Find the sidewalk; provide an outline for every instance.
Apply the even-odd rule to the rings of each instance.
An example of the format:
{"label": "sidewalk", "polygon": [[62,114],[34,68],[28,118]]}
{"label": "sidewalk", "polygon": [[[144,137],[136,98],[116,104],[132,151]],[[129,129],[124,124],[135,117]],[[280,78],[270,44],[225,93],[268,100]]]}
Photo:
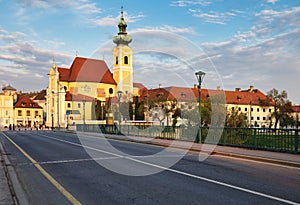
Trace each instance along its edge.
{"label": "sidewalk", "polygon": [[[239,158],[264,162],[282,165],[295,167],[300,168],[300,154],[295,154],[279,152],[260,150],[251,149],[234,147],[204,144],[193,143],[193,142],[182,141],[163,139],[156,138],[152,139],[144,137],[131,136],[115,135],[111,135],[105,134],[105,137],[109,139],[114,139],[139,143],[155,145],[166,147],[170,147],[178,149],[186,150],[188,149],[194,152],[200,152],[205,154],[226,156],[229,157]],[[76,132],[79,134],[87,134],[93,136],[103,136],[103,134],[92,133],[88,133]]]}
{"label": "sidewalk", "polygon": [[4,166],[5,166],[4,151],[1,141],[0,139],[0,204],[11,205],[15,204],[13,200],[11,192],[9,188],[7,176],[6,174],[7,174]]}

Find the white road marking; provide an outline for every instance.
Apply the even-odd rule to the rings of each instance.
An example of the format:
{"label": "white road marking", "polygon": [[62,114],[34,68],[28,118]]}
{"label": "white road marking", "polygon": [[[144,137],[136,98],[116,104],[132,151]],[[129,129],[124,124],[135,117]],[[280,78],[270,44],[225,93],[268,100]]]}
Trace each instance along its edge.
{"label": "white road marking", "polygon": [[[66,163],[81,162],[91,161],[106,160],[120,158],[118,157],[103,157],[101,158],[92,158],[82,159],[68,160],[64,160],[48,161],[40,162],[36,162],[36,164],[41,164],[39,165],[46,164],[53,164]],[[31,164],[33,164],[32,162]]]}
{"label": "white road marking", "polygon": [[45,135],[40,135],[50,139],[51,139],[65,143],[70,144],[81,147],[96,151],[115,156],[129,160],[143,164],[165,170],[182,175],[197,179],[208,182],[226,187],[228,187],[237,190],[255,195],[263,197],[270,199],[288,204],[296,205],[300,205],[300,203],[295,202],[285,199],[267,194],[266,194],[256,191],[244,188],[230,184],[222,182],[207,178],[199,176],[185,172],[177,170],[167,167],[165,167],[158,165],[146,162],[126,156],[124,156],[117,154],[109,152],[95,148],[75,143],[69,141],[56,138]]}
{"label": "white road marking", "polygon": [[[78,162],[95,161],[106,160],[117,159],[124,158],[124,156],[120,157],[117,156],[113,157],[107,157],[91,158],[81,159],[63,160],[46,161],[31,163],[23,163],[17,164],[18,166],[27,165],[32,165],[37,164],[41,165],[48,164],[53,164],[70,163]],[[157,155],[153,156],[152,155],[148,156],[130,156],[133,158],[164,158],[177,157],[180,155]],[[181,154],[180,156],[182,156]]]}

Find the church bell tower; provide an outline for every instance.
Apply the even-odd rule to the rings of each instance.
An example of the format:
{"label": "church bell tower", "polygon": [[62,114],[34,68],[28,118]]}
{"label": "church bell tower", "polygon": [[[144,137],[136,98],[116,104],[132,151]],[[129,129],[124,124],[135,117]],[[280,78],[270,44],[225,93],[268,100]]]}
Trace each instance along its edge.
{"label": "church bell tower", "polygon": [[114,61],[113,66],[113,76],[118,86],[118,91],[122,91],[123,95],[125,95],[129,96],[133,94],[133,78],[132,55],[132,48],[127,45],[132,42],[132,38],[129,34],[128,36],[126,30],[127,25],[124,19],[123,12],[123,6],[122,8],[120,21],[118,25],[119,30],[118,35],[117,35],[113,38],[113,42],[117,45],[113,48],[113,57]]}

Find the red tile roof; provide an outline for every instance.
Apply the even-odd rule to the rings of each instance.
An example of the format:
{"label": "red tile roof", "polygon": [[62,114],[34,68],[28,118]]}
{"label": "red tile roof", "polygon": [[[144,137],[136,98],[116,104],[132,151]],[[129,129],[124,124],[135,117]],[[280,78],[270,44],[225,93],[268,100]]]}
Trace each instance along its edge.
{"label": "red tile roof", "polygon": [[292,108],[294,112],[300,113],[300,105],[293,105]]}
{"label": "red tile roof", "polygon": [[250,105],[248,104],[255,105],[260,105],[262,99],[263,100],[267,102],[271,105],[273,104],[272,100],[270,99],[260,91],[257,89],[255,89],[251,91],[245,90],[247,91],[225,91],[226,99],[227,104],[239,104]]}
{"label": "red tile roof", "polygon": [[73,62],[73,63],[70,68],[68,81],[71,82],[95,82],[111,84],[117,85],[114,79],[112,74],[106,64],[103,60],[89,59],[88,58],[76,57]]}
{"label": "red tile roof", "polygon": [[141,83],[135,83],[134,81],[133,86],[134,88],[138,88],[139,91],[138,92],[139,95],[141,95],[145,89],[146,90],[148,89]]}
{"label": "red tile roof", "polygon": [[[224,93],[226,97],[226,104],[230,104],[251,105],[249,104],[256,105],[260,105],[260,101],[263,100],[269,102],[271,106],[273,103],[267,96],[257,89],[242,91],[230,91],[201,89],[201,100],[207,99],[211,96],[218,94]],[[160,98],[160,100],[176,100],[181,102],[184,101],[198,101],[198,89],[194,88],[176,87],[172,86],[172,87],[161,88],[146,90],[143,91],[140,98],[140,101],[143,101],[147,99],[150,100]]]}
{"label": "red tile roof", "polygon": [[31,108],[42,109],[42,107],[38,105],[39,104],[30,99],[27,95],[22,95],[24,96],[20,96],[14,107],[17,108]]}
{"label": "red tile roof", "polygon": [[68,82],[69,81],[70,69],[66,68],[62,68],[58,67],[59,75],[59,80],[64,82]]}
{"label": "red tile roof", "polygon": [[66,68],[62,68],[58,67],[58,70],[60,75],[59,77],[60,81],[69,82],[93,82],[110,84],[117,85],[114,79],[113,80],[113,76],[105,62],[105,61],[101,60],[85,58],[80,57],[76,57],[73,62],[70,68],[71,69]]}

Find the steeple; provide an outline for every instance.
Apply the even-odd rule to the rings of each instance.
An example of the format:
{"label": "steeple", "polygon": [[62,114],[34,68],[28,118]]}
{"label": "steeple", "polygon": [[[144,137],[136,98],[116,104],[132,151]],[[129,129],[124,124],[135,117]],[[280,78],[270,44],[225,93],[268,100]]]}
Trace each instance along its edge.
{"label": "steeple", "polygon": [[121,11],[120,20],[118,24],[119,31],[117,35],[113,37],[113,41],[116,45],[113,49],[113,57],[114,61],[113,70],[113,76],[115,81],[118,85],[117,90],[123,92],[123,96],[127,96],[128,99],[132,99],[133,89],[133,81],[132,52],[132,48],[128,45],[132,40],[132,38],[129,34],[128,36],[126,31],[127,25],[124,19],[124,16],[123,7],[121,7]]}
{"label": "steeple", "polygon": [[118,45],[122,44],[124,45],[128,45],[132,40],[132,38],[129,34],[128,36],[126,31],[127,25],[124,19],[123,5],[121,8],[121,16],[118,26],[119,30],[118,35],[114,37],[113,42]]}
{"label": "steeple", "polygon": [[123,5],[121,8],[121,16],[120,21],[118,25],[119,31],[118,35],[123,34],[127,34],[126,30],[127,26],[127,25],[124,19],[123,12]]}
{"label": "steeple", "polygon": [[55,69],[56,69],[55,58],[53,56],[52,63],[52,68]]}

